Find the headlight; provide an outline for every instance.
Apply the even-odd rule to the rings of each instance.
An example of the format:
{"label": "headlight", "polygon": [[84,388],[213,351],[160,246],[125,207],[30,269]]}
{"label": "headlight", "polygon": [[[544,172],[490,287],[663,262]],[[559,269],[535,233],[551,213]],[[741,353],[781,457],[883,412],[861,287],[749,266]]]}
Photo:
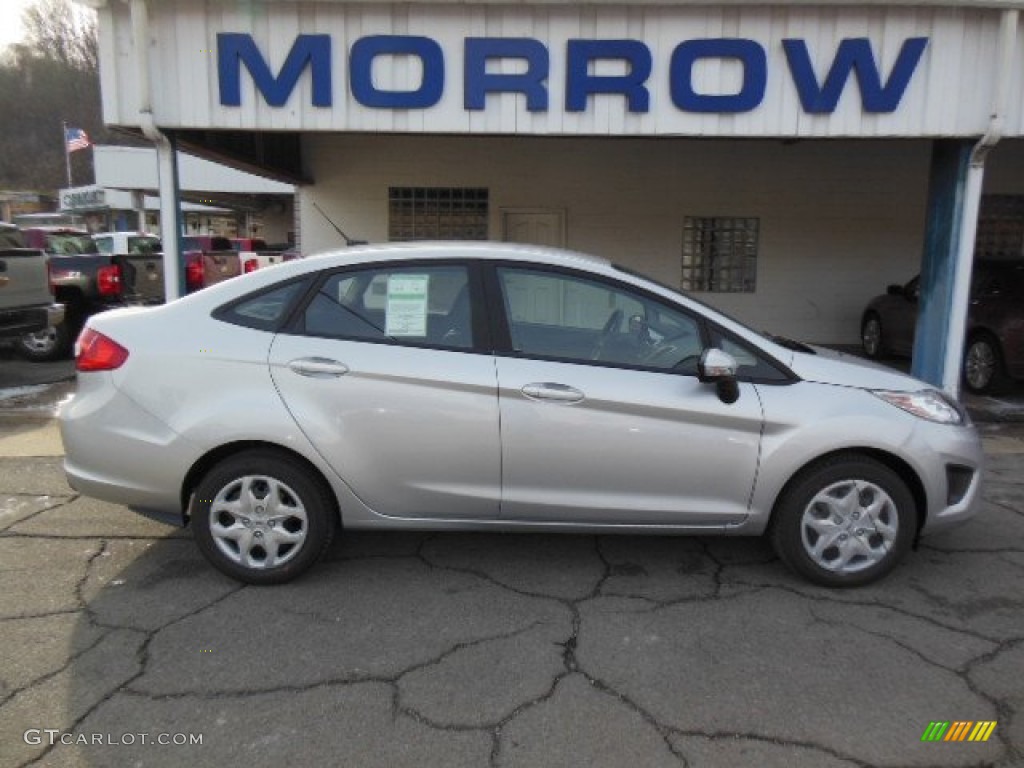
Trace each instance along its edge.
{"label": "headlight", "polygon": [[958,425],[967,423],[967,415],[959,405],[951,400],[943,393],[936,390],[923,390],[916,392],[901,392],[878,390],[870,390],[872,394],[897,407],[920,418],[937,423]]}

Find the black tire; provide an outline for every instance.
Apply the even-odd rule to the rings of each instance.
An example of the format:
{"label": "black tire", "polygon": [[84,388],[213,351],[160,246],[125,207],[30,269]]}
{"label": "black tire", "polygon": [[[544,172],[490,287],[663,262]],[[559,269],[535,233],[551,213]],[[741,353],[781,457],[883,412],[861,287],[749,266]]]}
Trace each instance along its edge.
{"label": "black tire", "polygon": [[[892,470],[871,458],[857,454],[837,454],[810,466],[793,478],[777,500],[768,532],[773,548],[787,566],[813,583],[829,587],[857,587],[876,581],[889,572],[907,553],[916,534],[918,515],[914,499],[906,483]],[[832,499],[839,501],[852,491],[860,494],[855,509],[842,509],[827,502]],[[844,564],[839,561],[844,555],[843,548],[854,553]],[[876,503],[878,508],[873,519],[868,511]],[[820,546],[822,550],[815,556],[812,552]]]}
{"label": "black tire", "polygon": [[884,356],[885,352],[884,339],[881,320],[878,314],[870,311],[863,319],[861,327],[861,343],[865,356],[871,359],[877,359]]}
{"label": "black tire", "polygon": [[[197,485],[191,509],[191,517],[195,538],[201,552],[213,566],[234,579],[254,585],[280,584],[294,579],[314,565],[324,554],[332,541],[338,520],[335,501],[325,482],[299,461],[276,451],[261,449],[248,451],[228,458],[213,467]],[[248,503],[240,497],[244,487],[252,493]],[[236,511],[227,509],[238,497],[241,505]],[[285,536],[300,539],[295,543],[280,541]],[[272,492],[271,483],[277,484],[277,495]],[[296,511],[304,511],[304,522]]]}
{"label": "black tire", "polygon": [[1006,391],[1012,382],[1006,372],[1001,347],[996,337],[989,333],[979,332],[971,335],[965,345],[962,371],[964,384],[969,391],[976,394],[995,394]]}
{"label": "black tire", "polygon": [[18,339],[15,346],[19,355],[26,359],[37,362],[45,362],[65,359],[70,357],[76,336],[75,332],[67,319],[56,326],[35,334],[28,334]]}

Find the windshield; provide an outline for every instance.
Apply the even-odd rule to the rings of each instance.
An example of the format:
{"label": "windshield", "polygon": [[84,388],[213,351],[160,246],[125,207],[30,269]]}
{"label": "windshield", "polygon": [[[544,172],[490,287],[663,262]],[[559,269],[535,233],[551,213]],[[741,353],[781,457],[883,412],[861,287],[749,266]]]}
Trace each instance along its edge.
{"label": "windshield", "polygon": [[94,254],[98,252],[96,245],[91,236],[87,235],[54,233],[46,236],[46,251],[58,255]]}

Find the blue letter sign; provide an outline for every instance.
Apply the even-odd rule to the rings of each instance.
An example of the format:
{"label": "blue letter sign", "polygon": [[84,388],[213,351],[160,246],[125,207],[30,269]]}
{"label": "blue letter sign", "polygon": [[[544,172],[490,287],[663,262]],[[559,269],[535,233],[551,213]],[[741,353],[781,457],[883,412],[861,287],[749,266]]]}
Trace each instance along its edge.
{"label": "blue letter sign", "polygon": [[218,68],[221,104],[228,106],[241,106],[240,70],[243,62],[252,77],[256,87],[269,105],[279,107],[286,103],[304,69],[309,65],[312,75],[312,102],[315,107],[330,107],[332,102],[331,55],[331,39],[329,35],[298,35],[278,75],[274,77],[249,34],[222,33],[217,35],[218,45]]}
{"label": "blue letter sign", "polygon": [[[762,46],[750,39],[695,39],[681,43],[672,54],[670,65],[670,86],[672,101],[680,110],[703,113],[736,113],[750,111],[758,107],[764,98],[767,79],[767,56]],[[739,92],[734,94],[699,94],[693,89],[692,74],[693,64],[700,58],[735,58],[743,65],[744,78]]]}
{"label": "blue letter sign", "polygon": [[[744,37],[680,40],[667,62],[659,60],[656,83],[659,108],[691,113],[737,114],[758,109],[766,97],[768,55],[762,43]],[[841,39],[822,82],[817,75],[804,39],[783,39],[782,48],[804,113],[833,114],[852,75],[859,88],[863,112],[892,113],[898,108],[928,44],[926,37],[905,38],[888,75],[883,77],[868,38]],[[425,36],[371,35],[355,39],[348,56],[348,82],[353,102],[368,109],[423,110],[436,106],[443,98],[446,81],[445,52],[440,42]],[[313,106],[332,107],[332,38],[327,34],[298,34],[276,76],[250,34],[222,33],[217,35],[220,103],[229,107],[240,107],[243,64],[268,106],[279,107],[286,105],[308,68]],[[489,94],[522,94],[528,112],[549,111],[549,78],[552,66],[550,47],[538,39],[469,37],[450,55],[463,57],[463,104],[465,111],[485,111]],[[568,39],[566,43],[564,111],[585,112],[593,95],[619,96],[630,113],[647,113],[651,107],[650,80],[654,67],[652,51],[643,41],[627,39]],[[742,79],[733,93],[699,92],[694,83],[698,62],[728,60],[741,69]],[[422,68],[422,81],[407,91],[374,83],[374,66],[381,59],[379,74],[395,71],[393,58],[417,58]],[[598,74],[602,62],[615,62],[621,74]],[[488,71],[489,65],[498,70],[501,61],[516,62],[513,72]]]}
{"label": "blue letter sign", "polygon": [[833,113],[852,69],[860,86],[863,109],[870,113],[890,113],[896,110],[927,44],[928,38],[912,38],[905,40],[885,86],[881,85],[881,78],[868,38],[851,38],[842,40],[835,58],[823,85],[819,87],[804,40],[788,39],[782,41],[793,79],[805,111],[809,113]]}
{"label": "blue letter sign", "polygon": [[[567,55],[566,109],[571,112],[581,112],[586,110],[588,94],[621,94],[626,96],[629,112],[647,112],[649,108],[649,93],[645,84],[652,70],[652,58],[649,48],[642,42],[631,40],[575,40],[568,40]],[[618,76],[599,76],[590,74],[590,62],[603,59],[622,59],[629,63],[630,69],[627,74]]]}
{"label": "blue letter sign", "polygon": [[[484,110],[487,93],[516,92],[526,95],[527,110],[531,112],[548,110],[548,95],[546,84],[549,71],[549,57],[547,48],[538,40],[527,38],[466,38],[465,45],[464,105],[466,110]],[[488,59],[514,58],[526,61],[526,72],[518,74],[487,73],[486,68]]]}
{"label": "blue letter sign", "polygon": [[[445,78],[443,51],[437,42],[429,38],[417,36],[388,36],[362,37],[352,47],[350,61],[350,78],[352,94],[359,103],[366,107],[386,109],[423,109],[431,107],[439,102],[443,93]],[[373,60],[380,55],[409,55],[418,57],[422,61],[423,75],[419,88],[408,91],[384,91],[377,88],[372,81]]]}

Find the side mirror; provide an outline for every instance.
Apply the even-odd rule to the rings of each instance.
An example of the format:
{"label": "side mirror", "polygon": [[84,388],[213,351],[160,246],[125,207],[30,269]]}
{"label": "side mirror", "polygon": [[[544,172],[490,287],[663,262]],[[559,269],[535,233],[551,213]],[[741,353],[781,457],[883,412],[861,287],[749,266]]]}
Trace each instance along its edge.
{"label": "side mirror", "polygon": [[891,284],[887,286],[886,294],[890,295],[899,296],[904,296],[904,287],[900,285],[896,284]]}
{"label": "side mirror", "polygon": [[698,379],[703,383],[715,383],[718,396],[723,403],[730,404],[736,401],[739,397],[739,387],[736,378],[738,367],[737,361],[731,355],[717,348],[709,348],[704,351],[698,364]]}

